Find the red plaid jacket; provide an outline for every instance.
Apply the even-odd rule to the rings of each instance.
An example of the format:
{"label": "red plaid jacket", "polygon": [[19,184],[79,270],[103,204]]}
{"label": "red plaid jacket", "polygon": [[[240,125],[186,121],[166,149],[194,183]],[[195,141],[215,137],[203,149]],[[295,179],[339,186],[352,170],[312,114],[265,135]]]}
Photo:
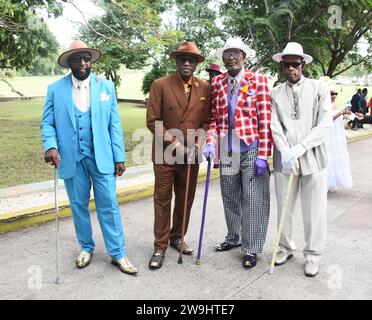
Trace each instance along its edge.
{"label": "red plaid jacket", "polygon": [[[236,134],[248,145],[254,142],[255,138],[259,138],[258,156],[270,156],[271,152],[272,138],[270,128],[271,115],[269,90],[266,76],[254,73],[246,69],[243,77],[241,81],[235,113],[234,117]],[[227,72],[213,78],[212,85],[211,110],[212,112],[206,144],[212,144],[216,145],[217,136],[224,137],[228,131],[228,77]]]}

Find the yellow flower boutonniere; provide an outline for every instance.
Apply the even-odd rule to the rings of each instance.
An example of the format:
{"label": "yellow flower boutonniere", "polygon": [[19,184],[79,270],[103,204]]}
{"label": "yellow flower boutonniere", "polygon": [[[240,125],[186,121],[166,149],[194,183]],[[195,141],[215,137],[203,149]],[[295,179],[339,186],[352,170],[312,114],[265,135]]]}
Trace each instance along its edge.
{"label": "yellow flower boutonniere", "polygon": [[194,86],[197,88],[199,86],[198,82],[195,82]]}
{"label": "yellow flower boutonniere", "polygon": [[241,89],[244,93],[248,91],[248,87],[246,86],[242,87]]}
{"label": "yellow flower boutonniere", "polygon": [[205,97],[201,97],[200,100],[201,101],[205,101],[207,99]]}

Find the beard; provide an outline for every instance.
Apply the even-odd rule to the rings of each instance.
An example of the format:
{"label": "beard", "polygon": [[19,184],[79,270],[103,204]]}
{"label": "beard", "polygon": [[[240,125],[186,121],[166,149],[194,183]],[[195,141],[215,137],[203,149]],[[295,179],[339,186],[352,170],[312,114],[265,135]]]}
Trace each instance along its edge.
{"label": "beard", "polygon": [[71,69],[71,71],[75,78],[81,81],[82,81],[88,78],[90,74],[91,70],[90,66],[89,68],[87,68],[83,71],[77,68],[75,69]]}

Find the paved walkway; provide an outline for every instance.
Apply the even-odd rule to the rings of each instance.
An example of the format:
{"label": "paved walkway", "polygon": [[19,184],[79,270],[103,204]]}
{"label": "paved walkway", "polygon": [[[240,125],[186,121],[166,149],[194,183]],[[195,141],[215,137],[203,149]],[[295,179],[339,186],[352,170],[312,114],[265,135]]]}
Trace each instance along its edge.
{"label": "paved walkway", "polygon": [[[372,299],[372,194],[371,190],[372,172],[370,165],[372,157],[372,138],[349,144],[354,182],[353,189],[329,193],[328,210],[328,238],[326,250],[318,277],[308,278],[303,275],[303,259],[301,251],[304,245],[301,215],[297,213],[295,238],[298,250],[287,264],[276,268],[272,276],[267,273],[274,244],[276,217],[276,204],[272,178],[271,183],[271,218],[264,252],[259,256],[258,265],[250,271],[241,267],[241,254],[238,248],[222,254],[213,251],[212,246],[223,239],[226,231],[218,180],[211,183],[201,265],[195,265],[195,257],[184,256],[182,265],[177,263],[178,253],[172,248],[168,248],[163,268],[157,271],[150,271],[147,266],[152,250],[153,201],[151,197],[125,204],[121,208],[126,233],[128,257],[140,270],[136,277],[122,274],[111,264],[104,247],[96,216],[92,215],[96,248],[91,265],[83,270],[75,269],[74,261],[79,250],[75,237],[71,218],[63,219],[60,224],[62,285],[55,285],[55,230],[52,222],[33,228],[20,230],[0,235],[0,299],[126,299],[130,300],[147,299],[244,299]],[[186,240],[191,246],[197,247],[204,189],[204,185],[199,183]]]}

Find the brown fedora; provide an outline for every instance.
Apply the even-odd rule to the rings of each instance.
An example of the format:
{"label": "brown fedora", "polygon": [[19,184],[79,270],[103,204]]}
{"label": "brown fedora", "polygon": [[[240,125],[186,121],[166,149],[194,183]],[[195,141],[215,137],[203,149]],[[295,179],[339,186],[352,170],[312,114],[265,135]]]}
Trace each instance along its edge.
{"label": "brown fedora", "polygon": [[188,55],[196,57],[198,61],[198,63],[202,62],[206,59],[205,58],[199,51],[195,43],[194,42],[190,42],[186,41],[182,43],[181,44],[178,49],[170,53],[170,57],[174,59],[176,59],[177,56],[182,55]]}
{"label": "brown fedora", "polygon": [[63,67],[69,67],[68,62],[69,57],[74,54],[78,52],[87,52],[91,54],[92,58],[92,63],[93,63],[99,60],[101,56],[101,52],[98,49],[90,48],[82,41],[80,40],[74,40],[70,45],[68,49],[59,56],[58,60],[58,64]]}

